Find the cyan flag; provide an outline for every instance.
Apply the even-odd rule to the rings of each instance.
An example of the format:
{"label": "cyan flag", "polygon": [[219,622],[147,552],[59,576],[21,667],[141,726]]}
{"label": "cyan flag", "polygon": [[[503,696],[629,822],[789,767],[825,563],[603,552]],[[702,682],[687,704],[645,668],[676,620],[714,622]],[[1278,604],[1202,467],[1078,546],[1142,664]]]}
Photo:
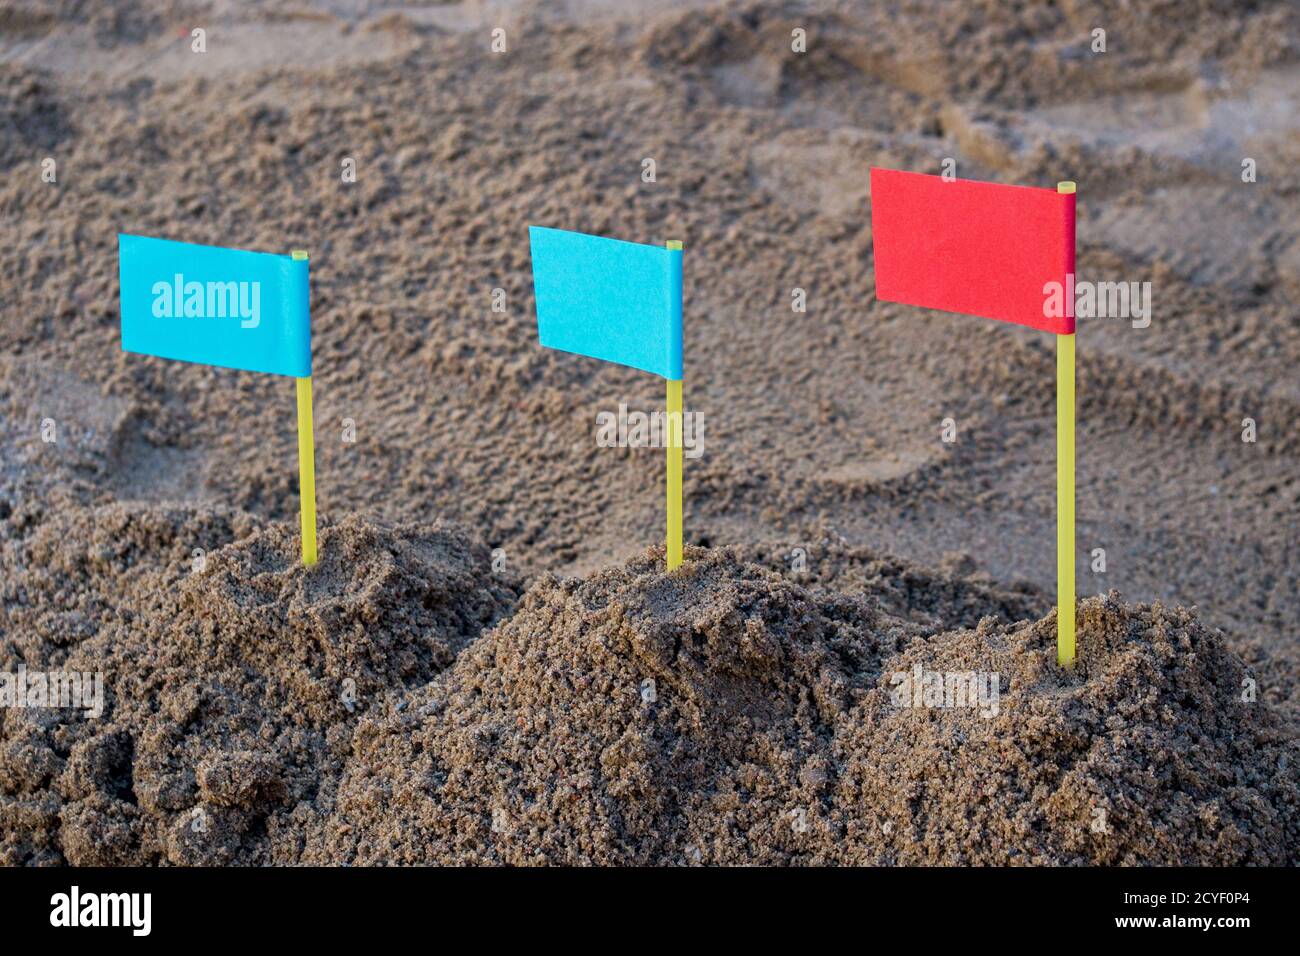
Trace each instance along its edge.
{"label": "cyan flag", "polygon": [[529,227],[529,231],[540,340],[543,346],[619,363],[676,380],[682,379],[682,251],[541,227]]}
{"label": "cyan flag", "polygon": [[311,375],[310,321],[308,262],[285,255],[268,254],[119,234],[120,295],[122,348],[126,351],[212,365],[305,378]]}

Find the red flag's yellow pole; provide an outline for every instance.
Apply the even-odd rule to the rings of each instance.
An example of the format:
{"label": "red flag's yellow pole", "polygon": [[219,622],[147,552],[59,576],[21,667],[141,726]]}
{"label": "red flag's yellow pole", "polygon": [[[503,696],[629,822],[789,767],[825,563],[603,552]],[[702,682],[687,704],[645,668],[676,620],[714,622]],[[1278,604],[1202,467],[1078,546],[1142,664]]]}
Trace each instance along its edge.
{"label": "red flag's yellow pole", "polygon": [[[296,379],[296,387],[300,484],[301,545],[304,566],[313,566],[317,561],[317,539],[314,467],[314,439],[311,380],[310,376]],[[307,251],[294,250],[291,255],[294,260],[300,261],[308,259]]]}
{"label": "red flag's yellow pole", "polygon": [[[683,456],[682,437],[682,380],[668,380],[666,401],[667,415],[667,477],[666,481],[667,493],[666,509],[667,517],[666,560],[667,568],[670,572],[682,563],[682,528],[683,524],[682,487]],[[669,250],[682,250],[681,241],[669,240],[666,245]]]}
{"label": "red flag's yellow pole", "polygon": [[[1057,628],[1058,664],[1067,667],[1072,667],[1075,657],[1076,621],[1075,557],[1075,334],[1057,334],[1056,370],[1057,374],[1057,586],[1058,601]],[[1074,194],[1076,187],[1074,182],[1061,182],[1056,186],[1059,194]]]}

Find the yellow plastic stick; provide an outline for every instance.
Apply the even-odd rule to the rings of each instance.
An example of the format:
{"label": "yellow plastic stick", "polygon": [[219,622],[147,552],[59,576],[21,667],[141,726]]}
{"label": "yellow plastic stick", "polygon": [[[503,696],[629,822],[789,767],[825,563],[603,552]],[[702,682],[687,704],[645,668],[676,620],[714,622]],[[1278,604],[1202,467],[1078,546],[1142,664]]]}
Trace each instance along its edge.
{"label": "yellow plastic stick", "polygon": [[296,378],[297,395],[299,468],[300,472],[300,492],[302,555],[304,565],[311,566],[317,562],[316,519],[311,377]]}
{"label": "yellow plastic stick", "polygon": [[1062,334],[1057,337],[1057,491],[1058,663],[1068,668],[1074,663],[1076,629],[1075,554],[1075,334]]}
{"label": "yellow plastic stick", "polygon": [[[314,464],[314,432],[313,425],[311,377],[296,378],[299,465],[300,473],[300,499],[302,559],[305,566],[313,566],[317,561],[317,539]],[[307,260],[307,252],[294,250],[291,257],[295,260]]]}
{"label": "yellow plastic stick", "polygon": [[[1057,519],[1058,665],[1072,667],[1075,657],[1076,631],[1075,525],[1075,334],[1057,335]],[[1058,194],[1075,194],[1077,184],[1068,180],[1057,184]]]}
{"label": "yellow plastic stick", "polygon": [[682,481],[683,459],[682,434],[682,380],[667,380],[667,443],[667,568],[670,572],[682,563]]}
{"label": "yellow plastic stick", "polygon": [[[682,380],[667,380],[667,477],[666,481],[667,495],[666,509],[667,519],[666,562],[667,570],[671,571],[682,563],[682,508],[682,480],[683,460],[682,437],[683,418],[682,413]],[[665,244],[668,250],[678,251],[682,250],[682,241],[670,240]]]}
{"label": "yellow plastic stick", "polygon": [[1074,335],[1057,337],[1057,661],[1063,667],[1074,665]]}

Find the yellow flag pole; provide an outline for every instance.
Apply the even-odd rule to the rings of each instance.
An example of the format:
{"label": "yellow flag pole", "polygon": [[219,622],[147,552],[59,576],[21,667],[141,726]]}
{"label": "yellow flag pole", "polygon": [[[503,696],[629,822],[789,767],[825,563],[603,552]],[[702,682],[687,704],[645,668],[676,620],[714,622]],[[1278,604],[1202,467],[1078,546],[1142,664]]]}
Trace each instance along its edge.
{"label": "yellow flag pole", "polygon": [[[667,412],[667,477],[666,481],[667,495],[666,507],[667,519],[666,560],[667,570],[671,571],[682,563],[682,529],[683,525],[682,484],[683,460],[682,433],[683,416],[682,405],[682,380],[667,380],[666,408]],[[669,250],[682,250],[681,241],[671,240],[666,243]]]}
{"label": "yellow flag pole", "polygon": [[[296,386],[300,483],[301,542],[303,564],[308,567],[317,563],[317,538],[314,464],[314,439],[311,376],[296,378]],[[307,251],[294,250],[291,255],[295,261],[307,260]]]}
{"label": "yellow flag pole", "polygon": [[[1072,667],[1075,657],[1076,629],[1075,527],[1075,387],[1076,375],[1075,352],[1076,334],[1057,334],[1056,369],[1057,439],[1057,624],[1058,665]],[[1061,182],[1056,186],[1059,194],[1074,194],[1076,187],[1074,182]]]}
{"label": "yellow flag pole", "polygon": [[682,563],[682,481],[683,455],[681,429],[682,425],[682,380],[668,380],[667,385],[667,418],[668,424],[667,461],[667,569],[671,571]]}

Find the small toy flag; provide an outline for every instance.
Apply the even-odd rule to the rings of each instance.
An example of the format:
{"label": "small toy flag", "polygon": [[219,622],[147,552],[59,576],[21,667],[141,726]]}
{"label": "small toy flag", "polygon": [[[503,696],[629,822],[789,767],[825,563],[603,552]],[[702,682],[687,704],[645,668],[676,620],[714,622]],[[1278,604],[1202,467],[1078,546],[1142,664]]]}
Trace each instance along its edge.
{"label": "small toy flag", "polygon": [[531,225],[529,231],[540,342],[543,346],[618,363],[662,376],[667,382],[667,568],[672,571],[682,561],[682,243],[670,240],[664,248]]}
{"label": "small toy flag", "polygon": [[302,550],[304,565],[316,563],[316,536],[313,429],[312,425],[309,272],[307,253],[298,251],[286,256],[191,244],[119,233],[119,265],[122,349],[126,351],[191,362],[295,377],[298,411]]}
{"label": "small toy flag", "polygon": [[997,319],[1056,333],[1057,348],[1057,524],[1058,662],[1070,666],[1075,656],[1075,572],[1074,475],[1075,323],[1073,303],[1066,297],[1061,314],[1049,307],[1049,290],[1073,289],[1075,262],[1075,183],[1062,182],[1053,190],[954,179],[872,167],[870,177],[877,299]]}

